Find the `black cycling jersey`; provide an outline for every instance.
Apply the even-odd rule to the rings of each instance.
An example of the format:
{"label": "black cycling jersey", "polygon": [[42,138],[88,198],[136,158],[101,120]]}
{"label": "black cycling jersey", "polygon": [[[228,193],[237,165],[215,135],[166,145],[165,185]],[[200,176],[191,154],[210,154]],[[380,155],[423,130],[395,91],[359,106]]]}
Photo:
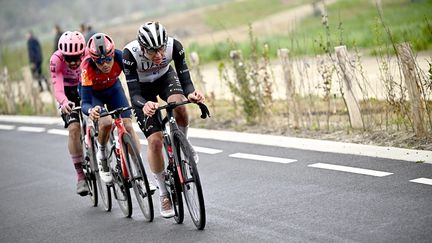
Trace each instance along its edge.
{"label": "black cycling jersey", "polygon": [[146,58],[137,40],[132,41],[126,45],[123,51],[123,61],[124,71],[126,78],[132,103],[136,106],[142,108],[146,101],[140,91],[140,83],[149,83],[158,82],[159,79],[164,77],[163,75],[168,72],[171,61],[174,61],[174,65],[184,94],[186,97],[195,90],[194,88],[186,62],[185,55],[183,47],[179,41],[169,36],[163,60],[158,66],[150,60]]}

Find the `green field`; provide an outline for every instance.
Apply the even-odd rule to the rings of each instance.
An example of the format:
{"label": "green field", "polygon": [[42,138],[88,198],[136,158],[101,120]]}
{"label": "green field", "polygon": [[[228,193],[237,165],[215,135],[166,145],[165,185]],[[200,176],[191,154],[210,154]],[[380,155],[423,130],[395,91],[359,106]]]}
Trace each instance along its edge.
{"label": "green field", "polygon": [[[376,46],[386,46],[391,47],[391,41],[379,17],[377,9],[372,0],[341,0],[328,7],[328,30],[322,23],[322,17],[310,16],[299,23],[299,28],[291,33],[282,32],[278,35],[270,36],[261,36],[258,30],[253,30],[253,35],[258,39],[258,48],[262,48],[265,42],[269,45],[270,57],[275,57],[278,48],[289,48],[292,55],[315,55],[324,52],[323,46],[332,51],[334,46],[342,44],[346,45],[350,48],[367,48],[372,55]],[[410,41],[416,51],[432,49],[432,0],[382,0],[383,8],[383,22],[388,29],[394,42]],[[224,7],[212,9],[205,13],[207,24],[215,30],[234,28],[265,17],[270,15],[305,3],[310,4],[313,0],[245,0],[228,3]],[[246,58],[251,52],[249,40],[241,43],[224,42],[213,45],[202,45],[198,43],[193,43],[186,47],[188,52],[197,51],[200,56],[201,63],[206,63],[228,59],[229,51],[235,49],[241,49]],[[10,78],[14,80],[22,78],[20,70],[22,66],[28,65],[27,50],[25,46],[14,48],[8,48],[1,46],[0,68],[8,67]],[[52,42],[48,41],[42,44],[44,52],[44,74],[48,73],[48,64],[51,53]]]}
{"label": "green field", "polygon": [[227,4],[219,8],[211,10],[205,13],[206,19],[206,24],[213,28],[215,30],[219,30],[237,27],[254,21],[278,12],[304,4],[310,3],[314,0],[293,0],[289,1],[273,0],[248,0],[244,1],[235,1]]}
{"label": "green field", "polygon": [[[417,51],[432,49],[432,0],[382,0],[382,7],[383,11],[382,22],[377,9],[373,1],[359,0],[342,0],[328,7],[328,16],[327,27],[322,22],[322,18],[312,16],[299,23],[299,27],[296,31],[273,36],[260,36],[256,30],[252,30],[258,39],[260,48],[265,43],[269,44],[271,57],[275,57],[278,48],[288,48],[293,55],[313,55],[325,52],[322,45],[333,51],[334,46],[343,44],[351,48],[366,48],[371,49],[379,45],[391,46],[391,39],[396,43],[409,41]],[[190,45],[188,49],[199,52],[202,63],[227,59],[229,51],[233,49],[241,49],[246,57],[250,52],[250,41],[240,43],[220,43],[216,45],[200,45],[196,43]],[[240,25],[242,19],[244,25],[250,17],[249,11],[242,11],[234,17],[238,20],[234,25]],[[255,16],[266,16],[264,14],[275,7],[268,6],[262,10],[262,14],[254,13]],[[280,1],[267,1],[276,7],[280,6]],[[221,14],[222,19],[228,18],[229,14]],[[389,29],[390,35],[386,32],[385,28]],[[373,49],[368,53],[373,55]]]}

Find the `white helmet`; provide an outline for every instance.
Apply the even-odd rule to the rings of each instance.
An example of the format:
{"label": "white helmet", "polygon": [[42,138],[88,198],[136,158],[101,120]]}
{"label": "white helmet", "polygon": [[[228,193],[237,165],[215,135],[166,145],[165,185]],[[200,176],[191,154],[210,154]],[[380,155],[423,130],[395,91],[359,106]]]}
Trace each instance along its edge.
{"label": "white helmet", "polygon": [[140,27],[138,32],[137,39],[141,47],[147,49],[158,49],[166,45],[168,38],[166,31],[162,24],[158,22],[147,22],[141,26]]}

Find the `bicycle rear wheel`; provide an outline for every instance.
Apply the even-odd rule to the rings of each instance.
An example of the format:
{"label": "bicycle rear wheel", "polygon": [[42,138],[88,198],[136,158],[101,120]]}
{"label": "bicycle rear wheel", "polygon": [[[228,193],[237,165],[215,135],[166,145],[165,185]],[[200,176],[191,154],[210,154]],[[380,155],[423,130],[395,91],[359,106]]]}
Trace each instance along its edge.
{"label": "bicycle rear wheel", "polygon": [[149,184],[143,164],[142,159],[134,143],[133,143],[129,134],[123,134],[123,150],[126,162],[129,169],[129,175],[131,179],[130,181],[140,208],[143,214],[145,219],[149,222],[153,221],[154,217],[154,211],[152,197],[150,189]]}
{"label": "bicycle rear wheel", "polygon": [[113,188],[114,196],[117,201],[120,208],[125,217],[131,217],[132,213],[132,204],[129,186],[129,184],[125,178],[123,177],[123,173],[121,168],[119,154],[118,156],[116,152],[115,156],[111,156],[113,161],[114,166],[110,167],[114,170],[112,170],[113,182]]}
{"label": "bicycle rear wheel", "polygon": [[185,199],[189,212],[194,223],[197,229],[201,230],[204,229],[206,222],[206,218],[204,200],[200,179],[194,156],[194,152],[191,145],[185,136],[180,130],[174,132],[174,144],[176,148],[176,156],[181,166],[181,171],[183,178],[183,183],[182,187]]}

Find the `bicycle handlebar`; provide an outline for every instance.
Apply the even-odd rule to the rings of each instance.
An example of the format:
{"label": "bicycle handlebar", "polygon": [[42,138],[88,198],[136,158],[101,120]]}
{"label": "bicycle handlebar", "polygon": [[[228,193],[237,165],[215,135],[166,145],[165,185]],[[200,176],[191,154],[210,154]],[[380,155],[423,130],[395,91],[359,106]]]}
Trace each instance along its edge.
{"label": "bicycle handlebar", "polygon": [[[159,111],[164,109],[168,110],[172,110],[179,106],[191,103],[193,102],[187,101],[183,101],[178,103],[174,102],[169,102],[167,105],[161,106],[157,109]],[[206,119],[207,117],[211,117],[210,114],[208,107],[203,103],[194,103],[198,105],[201,111],[201,116],[199,116],[203,119]]]}
{"label": "bicycle handlebar", "polygon": [[81,111],[81,106],[76,106],[71,110],[74,111]]}
{"label": "bicycle handlebar", "polygon": [[106,111],[107,112],[102,112],[100,115],[100,117],[104,117],[110,115],[115,118],[120,116],[121,114],[122,113],[128,110],[130,110],[134,107],[130,106],[128,107],[124,107],[118,108],[114,110],[108,112]]}

